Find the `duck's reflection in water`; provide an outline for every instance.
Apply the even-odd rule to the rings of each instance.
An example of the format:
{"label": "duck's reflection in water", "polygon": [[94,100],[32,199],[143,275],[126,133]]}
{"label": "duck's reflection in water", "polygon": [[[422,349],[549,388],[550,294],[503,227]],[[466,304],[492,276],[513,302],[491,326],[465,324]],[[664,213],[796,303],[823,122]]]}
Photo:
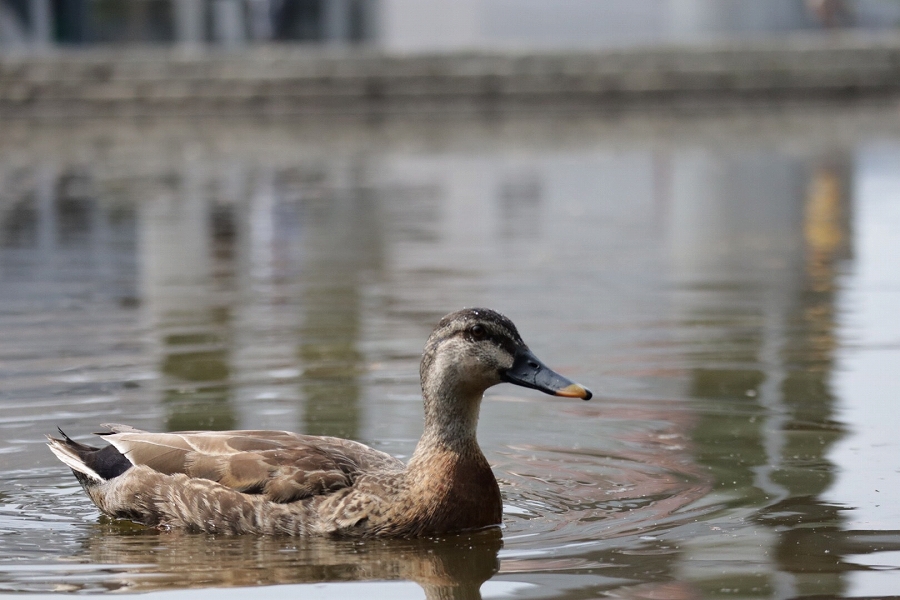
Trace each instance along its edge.
{"label": "duck's reflection in water", "polygon": [[[406,580],[420,584],[427,599],[481,599],[480,589],[499,569],[498,553],[502,545],[501,531],[493,529],[441,538],[402,540],[341,540],[240,535],[224,536],[155,530],[104,517],[85,541],[84,561],[118,567],[118,575],[104,581],[103,587],[111,591],[141,592],[208,587],[235,587],[333,582]],[[64,587],[73,589],[68,581]]]}

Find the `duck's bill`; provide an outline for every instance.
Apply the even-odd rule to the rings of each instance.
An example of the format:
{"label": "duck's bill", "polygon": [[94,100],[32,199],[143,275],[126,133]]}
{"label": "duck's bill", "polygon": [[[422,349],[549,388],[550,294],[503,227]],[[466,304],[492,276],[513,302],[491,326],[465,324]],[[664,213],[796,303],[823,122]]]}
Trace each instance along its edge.
{"label": "duck's bill", "polygon": [[517,351],[512,367],[501,374],[505,382],[525,387],[539,390],[548,394],[559,396],[577,398],[588,400],[592,397],[592,392],[586,388],[562,376],[545,365],[527,349]]}

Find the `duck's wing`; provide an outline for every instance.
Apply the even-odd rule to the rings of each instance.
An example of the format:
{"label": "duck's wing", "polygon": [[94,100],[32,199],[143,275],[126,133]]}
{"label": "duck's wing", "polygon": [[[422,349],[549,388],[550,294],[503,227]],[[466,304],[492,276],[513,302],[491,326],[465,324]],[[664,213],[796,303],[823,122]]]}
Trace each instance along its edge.
{"label": "duck's wing", "polygon": [[285,503],[351,486],[358,476],[365,473],[400,470],[404,465],[398,459],[360,443],[338,438],[302,435],[283,431],[237,431],[153,433],[118,424],[105,424],[111,431],[102,435],[134,465],[145,465],[163,474],[183,473],[191,477],[211,480],[241,492],[266,495],[272,501]]}

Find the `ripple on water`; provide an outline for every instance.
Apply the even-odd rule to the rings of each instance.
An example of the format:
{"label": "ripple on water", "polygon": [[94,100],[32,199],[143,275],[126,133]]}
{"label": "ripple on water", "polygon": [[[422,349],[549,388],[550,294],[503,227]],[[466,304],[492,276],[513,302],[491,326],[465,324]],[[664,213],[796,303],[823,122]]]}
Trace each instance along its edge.
{"label": "ripple on water", "polygon": [[498,468],[506,502],[503,560],[502,572],[526,571],[597,566],[587,556],[606,547],[627,545],[644,546],[659,540],[656,535],[683,523],[690,523],[713,511],[715,507],[698,505],[711,489],[711,481],[702,475],[690,461],[671,456],[665,461],[638,454],[627,456],[619,454],[548,447],[515,447],[504,453],[505,460]]}
{"label": "ripple on water", "polygon": [[[29,471],[9,471],[2,474],[3,481],[0,487],[0,559],[12,558],[21,559],[30,556],[29,548],[36,551],[35,557],[43,558],[52,553],[65,554],[70,550],[64,547],[65,532],[79,529],[96,518],[99,513],[85,498],[80,486],[76,482],[59,484],[61,469],[54,468]],[[41,542],[52,538],[53,544],[45,544]]]}

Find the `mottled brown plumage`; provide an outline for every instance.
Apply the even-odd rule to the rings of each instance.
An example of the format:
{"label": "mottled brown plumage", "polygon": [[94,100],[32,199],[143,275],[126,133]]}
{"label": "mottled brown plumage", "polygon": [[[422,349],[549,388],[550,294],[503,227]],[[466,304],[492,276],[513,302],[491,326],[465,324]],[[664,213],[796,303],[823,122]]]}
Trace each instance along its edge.
{"label": "mottled brown plumage", "polygon": [[591,392],[553,372],[533,356],[508,318],[488,309],[466,309],[443,317],[427,341],[420,370],[425,410],[425,430],[407,466],[389,455],[353,441],[276,431],[248,431],[149,433],[124,425],[105,425],[111,431],[101,434],[112,446],[98,449],[68,439],[50,438],[49,448],[72,469],[94,503],[106,514],[151,525],[215,532],[305,535],[396,536],[426,536],[494,526],[501,522],[502,505],[498,484],[476,440],[476,428],[482,395],[487,388],[505,381],[557,395],[590,399]]}

